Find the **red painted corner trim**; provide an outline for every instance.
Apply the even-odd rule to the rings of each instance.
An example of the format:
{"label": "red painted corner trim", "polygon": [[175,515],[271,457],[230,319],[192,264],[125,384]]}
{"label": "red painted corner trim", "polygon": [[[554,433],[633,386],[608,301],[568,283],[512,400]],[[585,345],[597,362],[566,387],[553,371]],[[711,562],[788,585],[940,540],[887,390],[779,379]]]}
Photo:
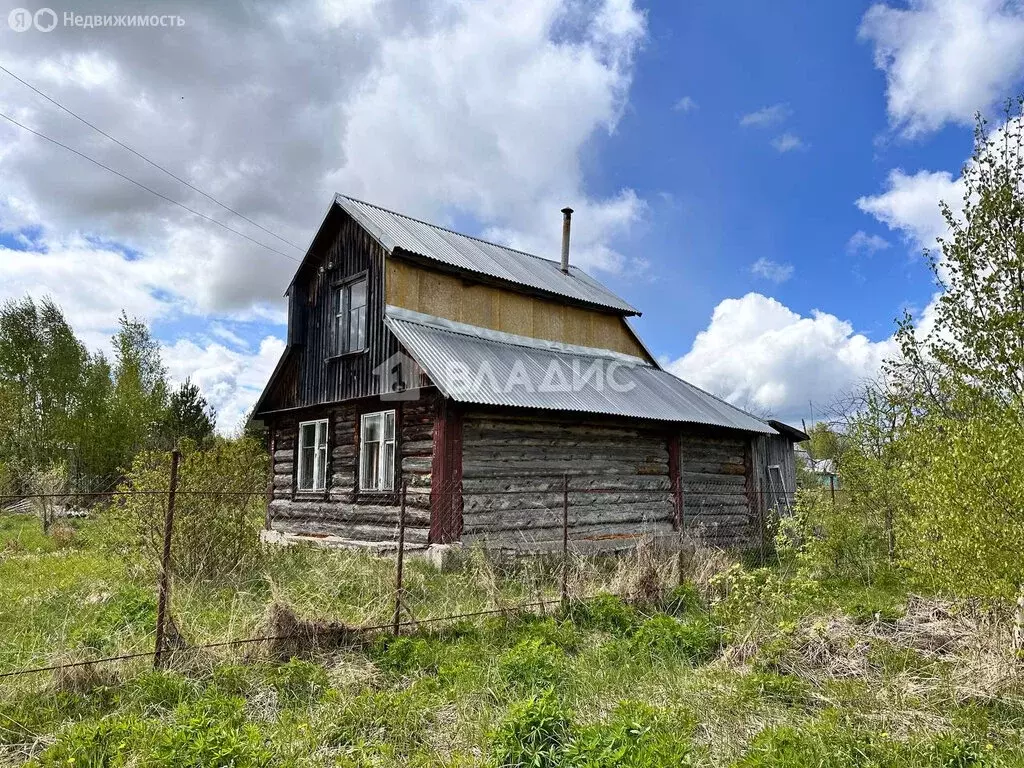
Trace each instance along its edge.
{"label": "red painted corner trim", "polygon": [[431,520],[429,538],[429,543],[447,543],[460,540],[463,526],[462,485],[462,414],[450,401],[440,400],[436,411],[433,430],[433,451],[431,469]]}

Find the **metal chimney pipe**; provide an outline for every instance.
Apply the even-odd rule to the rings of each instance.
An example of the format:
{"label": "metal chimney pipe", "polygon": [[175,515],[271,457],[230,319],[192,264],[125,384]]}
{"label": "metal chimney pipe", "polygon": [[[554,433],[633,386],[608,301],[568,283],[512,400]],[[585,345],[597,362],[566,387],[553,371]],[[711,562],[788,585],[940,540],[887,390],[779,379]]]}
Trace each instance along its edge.
{"label": "metal chimney pipe", "polygon": [[569,272],[569,258],[571,219],[573,211],[572,207],[566,207],[560,210],[563,214],[562,244],[561,257],[561,271],[567,275]]}

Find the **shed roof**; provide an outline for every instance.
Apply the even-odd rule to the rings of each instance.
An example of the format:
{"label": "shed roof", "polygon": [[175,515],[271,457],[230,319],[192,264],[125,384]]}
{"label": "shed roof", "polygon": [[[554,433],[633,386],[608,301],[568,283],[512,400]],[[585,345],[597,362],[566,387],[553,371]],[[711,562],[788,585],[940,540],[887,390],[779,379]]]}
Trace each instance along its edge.
{"label": "shed roof", "polygon": [[637,315],[641,313],[578,267],[570,266],[568,274],[561,272],[561,263],[456,232],[346,196],[337,194],[334,201],[374,236],[391,253],[397,249],[452,267],[624,313]]}
{"label": "shed roof", "polygon": [[508,406],[611,415],[664,421],[710,425],[771,435],[778,433],[766,423],[642,359],[608,350],[577,346],[499,332],[388,306],[384,322],[443,394],[459,402],[485,405]]}

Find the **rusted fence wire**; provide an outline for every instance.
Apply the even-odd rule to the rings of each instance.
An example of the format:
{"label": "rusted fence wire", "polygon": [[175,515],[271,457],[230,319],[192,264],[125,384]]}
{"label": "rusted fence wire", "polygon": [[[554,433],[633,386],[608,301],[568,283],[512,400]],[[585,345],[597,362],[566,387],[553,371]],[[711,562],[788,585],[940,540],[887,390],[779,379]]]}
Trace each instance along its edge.
{"label": "rusted fence wire", "polygon": [[[161,668],[177,653],[310,638],[310,631],[256,633],[245,637],[207,642],[186,640],[190,618],[175,592],[202,593],[233,584],[228,577],[251,545],[268,550],[261,542],[354,545],[346,530],[379,537],[358,544],[394,564],[392,584],[341,584],[338,589],[361,590],[369,615],[388,619],[355,622],[346,630],[360,634],[388,631],[393,634],[439,622],[559,607],[567,612],[574,602],[591,599],[580,583],[582,557],[601,551],[619,552],[654,539],[678,551],[677,571],[683,580],[686,537],[699,531],[700,521],[728,520],[728,526],[749,528],[763,552],[767,545],[765,520],[729,511],[741,507],[765,511],[766,501],[751,505],[751,493],[731,494],[709,486],[699,495],[675,482],[639,491],[615,476],[565,474],[555,478],[510,478],[489,490],[455,484],[446,489],[415,487],[406,479],[394,491],[370,495],[327,488],[314,497],[297,493],[276,507],[274,487],[230,487],[226,478],[213,478],[200,486],[183,474],[177,450],[166,465],[155,466],[149,487],[132,487],[122,480],[102,490],[0,496],[0,515],[24,512],[19,506],[45,500],[67,502],[68,509],[54,511],[54,504],[44,504],[47,528],[82,506],[100,527],[133,536],[152,554],[156,608],[152,648],[90,659],[35,665],[0,673],[5,678],[84,666],[148,658]],[[426,552],[428,543],[456,543],[465,540],[446,555],[465,561],[477,557],[473,579],[465,578],[464,590],[481,592],[462,602],[459,593],[450,598],[451,609],[435,613],[437,592],[447,588],[418,572],[410,587],[407,558]],[[202,558],[227,550],[228,569],[211,571]],[[698,495],[719,500],[721,511],[687,502]],[[482,584],[503,579],[511,585],[504,593],[498,586],[485,595]],[[81,649],[47,648],[50,658]],[[434,564],[442,571],[447,569],[444,552]],[[456,606],[487,603],[494,605],[470,610]],[[542,558],[520,559],[517,553],[540,554]],[[318,547],[325,557],[346,557]],[[389,602],[389,614],[375,607]],[[155,481],[166,471],[166,485]],[[225,521],[211,523],[220,514]]]}

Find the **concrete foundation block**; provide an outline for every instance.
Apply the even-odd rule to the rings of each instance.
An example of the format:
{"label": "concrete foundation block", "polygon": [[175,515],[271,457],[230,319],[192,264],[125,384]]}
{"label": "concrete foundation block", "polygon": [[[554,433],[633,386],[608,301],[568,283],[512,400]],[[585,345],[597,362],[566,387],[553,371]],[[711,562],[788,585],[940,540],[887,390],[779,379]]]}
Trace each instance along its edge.
{"label": "concrete foundation block", "polygon": [[425,560],[439,572],[450,572],[460,568],[468,555],[466,548],[460,543],[450,544],[432,544],[427,547],[424,553]]}

